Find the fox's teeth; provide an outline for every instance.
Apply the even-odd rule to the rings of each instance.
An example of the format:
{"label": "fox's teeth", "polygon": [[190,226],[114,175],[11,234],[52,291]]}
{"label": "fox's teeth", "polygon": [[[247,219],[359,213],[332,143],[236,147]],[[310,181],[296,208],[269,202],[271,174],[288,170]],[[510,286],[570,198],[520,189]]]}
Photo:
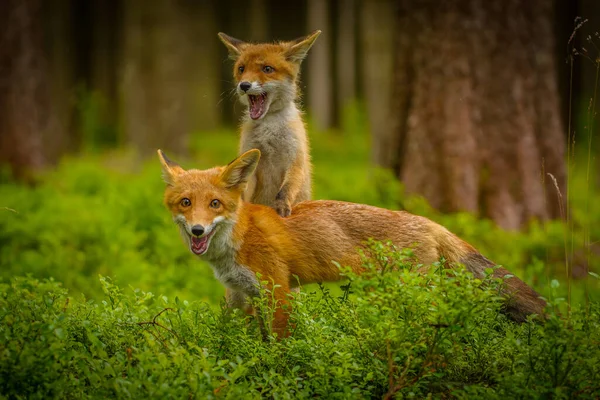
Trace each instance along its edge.
{"label": "fox's teeth", "polygon": [[195,236],[191,236],[191,248],[192,252],[198,255],[204,254],[208,249],[210,239],[213,235],[215,231],[213,229],[208,235],[200,237]]}
{"label": "fox's teeth", "polygon": [[267,94],[263,93],[259,95],[248,95],[249,101],[249,109],[250,117],[255,120],[259,118],[263,115]]}

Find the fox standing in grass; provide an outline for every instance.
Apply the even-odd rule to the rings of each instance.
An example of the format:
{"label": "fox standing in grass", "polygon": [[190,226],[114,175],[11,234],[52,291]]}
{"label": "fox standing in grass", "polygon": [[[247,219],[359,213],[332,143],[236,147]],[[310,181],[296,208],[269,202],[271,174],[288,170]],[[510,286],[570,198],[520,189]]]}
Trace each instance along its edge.
{"label": "fox standing in grass", "polygon": [[231,57],[235,62],[233,74],[237,84],[236,89],[241,102],[249,107],[244,117],[241,131],[240,154],[255,148],[262,152],[262,159],[244,194],[244,199],[252,203],[261,204],[274,208],[280,216],[286,217],[290,215],[292,206],[300,202],[311,198],[311,168],[307,135],[300,111],[297,105],[300,64],[321,32],[316,31],[305,37],[289,42],[257,44],[246,43],[222,33],[217,34],[227,48]]}
{"label": "fox standing in grass", "polygon": [[[282,218],[270,207],[245,202],[241,197],[259,164],[260,152],[255,149],[245,153],[225,167],[218,167],[207,170],[185,170],[158,152],[167,186],[164,200],[191,251],[210,263],[218,280],[227,288],[227,299],[230,306],[244,307],[247,297],[256,297],[260,295],[257,273],[267,282],[277,303],[272,327],[280,336],[286,333],[287,315],[280,306],[287,304],[287,295],[297,283],[303,284],[340,280],[341,276],[333,261],[361,273],[361,259],[357,250],[370,238],[380,241],[390,240],[399,248],[414,247],[414,255],[419,262],[427,266],[443,257],[452,265],[461,263],[478,278],[484,276],[485,269],[495,266],[470,245],[431,220],[402,211],[392,211],[371,206],[337,201],[306,201],[295,206],[290,217]],[[522,322],[529,313],[542,314],[545,304],[537,293],[516,277],[505,279],[506,293],[510,298],[505,311],[514,319]],[[496,268],[493,275],[503,277],[509,273],[505,268]]]}

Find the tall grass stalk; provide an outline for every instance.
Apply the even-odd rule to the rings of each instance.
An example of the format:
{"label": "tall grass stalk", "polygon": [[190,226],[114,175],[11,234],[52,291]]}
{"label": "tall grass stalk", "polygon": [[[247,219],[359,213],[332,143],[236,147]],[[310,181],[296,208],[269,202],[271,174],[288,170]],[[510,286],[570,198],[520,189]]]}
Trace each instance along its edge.
{"label": "tall grass stalk", "polygon": [[[567,158],[566,207],[566,219],[562,214],[562,204],[560,194],[556,180],[552,177],[557,191],[559,195],[559,206],[561,209],[561,217],[565,220],[566,228],[564,235],[565,257],[565,270],[567,278],[568,292],[568,313],[569,317],[571,313],[571,275],[569,265],[569,249],[567,235],[569,231],[571,235],[571,246],[570,259],[573,259],[573,230],[570,208],[572,173],[571,157],[573,148],[575,143],[575,131],[572,131],[572,106],[573,84],[573,75],[574,57],[572,53],[569,56],[570,77],[569,75],[569,102],[568,125],[567,152]],[[578,25],[574,30],[572,35],[569,40],[569,44],[574,36],[577,30],[582,25]]]}
{"label": "tall grass stalk", "polygon": [[[574,56],[579,55],[590,61],[595,65],[596,69],[593,92],[593,96],[590,99],[587,112],[587,119],[585,129],[587,132],[587,163],[586,172],[585,199],[585,216],[590,216],[590,175],[592,160],[592,140],[594,132],[594,120],[596,116],[596,104],[598,84],[600,72],[600,48],[595,44],[591,34],[586,39],[595,49],[597,53],[595,58],[592,58],[586,48],[582,46],[580,51],[573,46],[569,54],[570,68],[569,112],[569,119],[568,123],[569,127],[569,141],[568,145],[574,153],[574,131],[573,134],[573,142],[571,145],[572,99],[573,70]],[[589,268],[591,261],[591,221],[588,219],[583,224],[583,246],[585,253],[586,264]],[[569,47],[577,32],[588,20],[577,17],[575,20],[575,27],[568,41]],[[589,295],[587,282],[584,282],[584,293],[586,304],[586,311],[589,312]],[[569,188],[570,175],[571,171],[571,151],[568,151],[567,159],[568,167],[567,188]],[[570,222],[567,227],[571,232],[571,247],[573,248],[574,227]],[[568,275],[569,293],[569,310],[571,301],[571,275]],[[567,201],[568,203],[570,196],[569,189],[567,189]],[[567,212],[569,216],[569,204],[567,203]],[[600,35],[596,31],[595,36],[600,38]],[[570,260],[573,261],[573,253]]]}
{"label": "tall grass stalk", "polygon": [[[588,112],[588,149],[587,160],[586,183],[586,189],[585,204],[586,215],[589,215],[590,211],[589,207],[590,187],[590,173],[591,159],[592,139],[594,131],[593,128],[593,124],[595,116],[598,82],[600,70],[600,54],[599,54],[595,61],[596,67],[596,72],[594,86],[594,93],[591,102],[591,108]],[[584,248],[586,252],[586,260],[588,267],[590,264],[591,242],[590,231],[591,233],[591,223],[588,218],[584,231]],[[587,284],[584,286],[586,303],[586,309],[589,309],[589,296]]]}

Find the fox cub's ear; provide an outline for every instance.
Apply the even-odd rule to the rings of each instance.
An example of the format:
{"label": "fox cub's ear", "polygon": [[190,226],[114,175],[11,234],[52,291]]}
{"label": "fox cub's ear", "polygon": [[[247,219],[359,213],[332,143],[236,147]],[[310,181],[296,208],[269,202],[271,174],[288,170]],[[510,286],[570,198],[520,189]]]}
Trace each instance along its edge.
{"label": "fox cub's ear", "polygon": [[171,160],[159,149],[157,152],[162,166],[162,172],[163,180],[169,185],[174,185],[174,177],[184,172],[184,170],[177,164]]}
{"label": "fox cub's ear", "polygon": [[286,57],[291,61],[300,63],[306,56],[310,48],[311,48],[315,41],[321,33],[321,30],[316,30],[306,36],[299,38],[290,42],[289,44],[289,48],[286,52]]}
{"label": "fox cub's ear", "polygon": [[246,43],[241,40],[232,37],[225,34],[226,33],[219,32],[218,35],[220,39],[227,48],[229,52],[230,59],[236,60],[239,56],[243,47]]}
{"label": "fox cub's ear", "polygon": [[259,149],[253,149],[246,152],[227,165],[221,174],[221,179],[227,187],[233,187],[247,182],[254,172],[258,164],[261,154]]}

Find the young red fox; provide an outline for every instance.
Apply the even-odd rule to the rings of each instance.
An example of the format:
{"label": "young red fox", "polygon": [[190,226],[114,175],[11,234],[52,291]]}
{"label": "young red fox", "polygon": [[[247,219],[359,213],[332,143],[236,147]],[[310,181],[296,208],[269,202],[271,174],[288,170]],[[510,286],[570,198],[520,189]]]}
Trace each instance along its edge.
{"label": "young red fox", "polygon": [[244,199],[252,203],[261,204],[274,208],[283,218],[289,216],[293,205],[311,198],[311,168],[308,141],[304,124],[297,105],[300,64],[321,32],[316,31],[307,36],[293,41],[264,44],[249,44],[219,32],[219,37],[228,49],[230,56],[235,62],[233,74],[237,84],[236,89],[241,102],[249,107],[243,119],[240,144],[240,154],[255,148],[262,152],[262,159],[250,181],[244,194]]}
{"label": "young red fox", "polygon": [[[218,167],[207,170],[184,170],[158,151],[163,170],[163,176],[167,184],[164,200],[191,251],[209,262],[217,279],[227,288],[227,299],[230,306],[244,307],[247,297],[259,296],[259,282],[255,274],[260,273],[271,289],[276,285],[273,296],[277,302],[272,329],[280,335],[286,335],[287,315],[280,307],[287,303],[287,293],[297,284],[296,275],[300,284],[340,280],[339,270],[332,261],[351,268],[359,274],[361,270],[361,259],[357,249],[363,247],[367,239],[390,240],[399,248],[411,247],[416,243],[414,253],[419,262],[428,265],[444,257],[450,264],[461,263],[477,277],[482,277],[486,268],[495,266],[470,245],[433,221],[401,211],[392,211],[371,206],[337,201],[306,201],[295,206],[290,217],[282,218],[270,207],[244,202],[242,195],[259,162],[260,151],[255,149],[245,153],[225,167]],[[505,280],[505,290],[510,299],[507,305],[507,313],[516,321],[523,321],[529,313],[542,314],[545,304],[537,293],[516,277],[510,277]],[[505,268],[496,268],[493,275],[503,277],[509,273]]]}

